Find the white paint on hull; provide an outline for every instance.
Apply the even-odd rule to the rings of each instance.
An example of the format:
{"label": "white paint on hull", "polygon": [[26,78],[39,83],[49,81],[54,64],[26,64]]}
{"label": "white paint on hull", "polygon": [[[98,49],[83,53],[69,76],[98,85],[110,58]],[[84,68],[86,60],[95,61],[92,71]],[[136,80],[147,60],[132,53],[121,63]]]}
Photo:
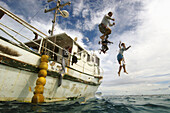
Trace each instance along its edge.
{"label": "white paint on hull", "polygon": [[[0,64],[0,100],[3,101],[10,101],[15,100],[25,102],[31,102],[32,96],[33,98],[33,93],[37,78],[37,73],[28,72],[23,70],[21,70]],[[45,101],[54,101],[67,100],[68,97],[83,97],[88,98],[93,97],[98,87],[99,86],[94,86],[68,80],[63,79],[62,84],[59,88],[58,85],[58,78],[55,78],[48,76],[47,75],[46,80],[47,82],[45,86],[44,93]]]}

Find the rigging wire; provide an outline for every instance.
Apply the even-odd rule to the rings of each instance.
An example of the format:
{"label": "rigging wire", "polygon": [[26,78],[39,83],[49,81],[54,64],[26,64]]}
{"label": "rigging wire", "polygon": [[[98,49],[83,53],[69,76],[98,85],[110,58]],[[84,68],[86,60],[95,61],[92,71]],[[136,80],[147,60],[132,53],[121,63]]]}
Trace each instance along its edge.
{"label": "rigging wire", "polygon": [[[38,10],[29,20],[28,22],[30,22],[43,8],[44,10],[44,7],[48,6],[48,3],[46,3],[43,7]],[[18,33],[20,33],[25,27],[24,25],[19,31]],[[15,35],[15,36],[16,37],[18,34]]]}

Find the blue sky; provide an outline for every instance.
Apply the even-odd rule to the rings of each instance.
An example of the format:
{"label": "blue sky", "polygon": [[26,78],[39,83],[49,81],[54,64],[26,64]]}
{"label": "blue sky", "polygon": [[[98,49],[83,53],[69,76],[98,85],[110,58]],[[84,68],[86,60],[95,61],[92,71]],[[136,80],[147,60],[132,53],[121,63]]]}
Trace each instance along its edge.
{"label": "blue sky", "polygon": [[[78,42],[85,48],[90,51],[95,51],[101,60],[101,66],[104,70],[104,77],[103,82],[99,88],[99,90],[104,94],[118,95],[131,94],[170,94],[170,43],[170,31],[169,33],[170,25],[170,17],[169,13],[170,7],[170,0],[71,0],[71,5],[63,8],[63,9],[68,11],[70,14],[69,18],[58,17],[56,26],[55,30],[55,34],[65,32],[73,38],[78,37]],[[45,33],[48,34],[48,30],[51,29],[51,22],[53,18],[53,13],[44,13],[44,8],[50,8],[54,7],[54,3],[47,4],[46,0],[1,0],[0,3],[1,6],[6,8],[25,20]],[[98,54],[98,49],[101,47],[98,44],[99,38],[101,34],[98,29],[98,25],[101,21],[104,15],[108,13],[109,11],[113,11],[113,16],[115,19],[116,25],[113,27],[111,27],[112,33],[109,38],[115,44],[109,45],[109,51],[105,54]],[[119,49],[118,46],[119,41],[125,42],[126,46],[130,45],[132,46],[129,50],[124,53],[128,74],[125,74],[122,72],[120,77],[118,77],[117,73],[119,65],[118,64],[116,58]],[[6,17],[4,17],[8,19],[1,19],[0,21],[5,22],[9,19]],[[22,28],[16,25],[16,29],[20,30]],[[63,4],[69,0],[61,0]],[[85,40],[88,36],[89,41]]]}

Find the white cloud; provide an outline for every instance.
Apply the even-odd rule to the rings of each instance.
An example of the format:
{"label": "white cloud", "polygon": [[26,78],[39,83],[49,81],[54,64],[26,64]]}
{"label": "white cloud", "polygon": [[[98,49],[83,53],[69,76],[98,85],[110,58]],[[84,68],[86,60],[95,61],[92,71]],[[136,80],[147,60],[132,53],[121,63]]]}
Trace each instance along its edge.
{"label": "white cloud", "polygon": [[[169,27],[167,23],[170,23],[167,19],[163,19],[165,18],[165,15],[160,17],[160,13],[154,11],[158,10],[162,13],[168,11],[168,7],[169,6],[165,7],[167,3],[165,3],[157,1],[152,1],[152,3],[146,3],[150,5],[146,7],[148,8],[144,15],[143,14],[139,16],[143,16],[143,24],[137,28],[136,33],[137,38],[136,38],[138,43],[133,45],[135,48],[131,50],[136,54],[134,54],[127,59],[134,61],[135,56],[137,58],[136,61],[138,64],[144,64],[138,66],[142,68],[141,69],[151,69],[152,67],[152,71],[150,70],[150,73],[163,73],[160,66],[166,67],[167,69],[168,70],[169,64],[167,61],[170,60],[170,58],[166,56],[170,54],[168,50],[164,50],[167,48],[170,48],[170,46],[168,43],[170,40],[170,34],[168,30],[165,29],[169,29]],[[158,17],[161,21],[162,20],[163,23],[158,23]],[[166,16],[166,18],[169,18],[170,16]],[[166,73],[169,72],[169,71],[166,72]]]}
{"label": "white cloud", "polygon": [[9,8],[8,5],[5,3],[1,1],[0,2],[0,6],[6,9],[10,10],[10,6]]}
{"label": "white cloud", "polygon": [[76,0],[73,5],[74,9],[73,7],[73,16],[77,16],[80,15],[84,7],[83,0]]}
{"label": "white cloud", "polygon": [[[109,83],[113,83],[116,82],[118,86],[113,85],[105,91],[108,92],[110,88],[110,90],[122,91],[122,94],[125,94],[127,90],[129,95],[130,94],[135,94],[140,87],[140,89],[139,94],[143,94],[145,91],[145,94],[162,93],[169,93],[168,89],[164,91],[159,90],[156,92],[151,90],[160,87],[166,89],[167,85],[168,84],[164,85],[155,83],[155,82],[169,80],[169,77],[157,77],[153,78],[152,75],[161,75],[170,73],[169,67],[170,63],[170,59],[169,54],[170,56],[170,49],[169,51],[170,46],[169,44],[170,38],[170,34],[169,30],[170,28],[169,24],[170,24],[168,12],[170,9],[169,5],[170,1],[167,0],[163,1],[155,0],[151,0],[153,1],[147,1],[143,2],[144,4],[143,10],[137,13],[136,12],[136,16],[140,18],[140,22],[134,30],[125,32],[124,33],[119,35],[119,39],[110,39],[116,41],[117,45],[118,44],[118,40],[121,40],[126,43],[127,46],[132,44],[132,47],[124,54],[127,65],[127,70],[129,73],[128,75],[122,74],[121,75],[121,79],[117,77],[112,77],[117,75],[118,68],[112,66],[119,66],[115,62],[111,67],[103,65],[104,69],[108,70],[107,74],[105,74],[105,76],[109,76],[104,81],[103,85],[108,82],[109,78],[113,78]],[[110,51],[108,52],[109,56],[105,58],[103,59],[105,59],[102,63],[106,62],[107,61],[114,62],[113,59],[116,60],[116,58],[110,58],[111,55],[117,56],[117,52],[116,51],[112,49],[112,54]],[[150,82],[150,87],[145,86],[145,82],[146,81],[147,81],[149,85]],[[133,81],[137,81],[132,84],[129,84],[132,81],[128,79],[129,78],[133,79],[131,80]],[[141,85],[138,83],[140,78],[140,80],[144,83]],[[123,81],[128,81],[123,85],[121,85]],[[114,44],[109,48],[115,48]],[[144,79],[143,77],[150,77]],[[133,13],[133,9],[132,11],[129,13]],[[107,89],[105,86],[103,87]],[[114,91],[113,94],[115,94]]]}
{"label": "white cloud", "polygon": [[84,9],[82,12],[82,17],[85,18],[89,15],[89,10],[88,9]]}
{"label": "white cloud", "polygon": [[75,25],[77,29],[82,29],[83,26],[81,21],[79,20],[78,19]]}

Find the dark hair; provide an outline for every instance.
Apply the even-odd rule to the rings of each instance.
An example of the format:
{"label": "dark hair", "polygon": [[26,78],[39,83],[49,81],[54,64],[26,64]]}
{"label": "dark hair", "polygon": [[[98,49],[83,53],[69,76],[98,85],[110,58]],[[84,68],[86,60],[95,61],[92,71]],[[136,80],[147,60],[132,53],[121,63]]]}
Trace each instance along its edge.
{"label": "dark hair", "polygon": [[121,43],[121,46],[125,45],[125,43]]}
{"label": "dark hair", "polygon": [[110,15],[110,14],[113,15],[113,14],[114,13],[110,12],[107,14]]}

